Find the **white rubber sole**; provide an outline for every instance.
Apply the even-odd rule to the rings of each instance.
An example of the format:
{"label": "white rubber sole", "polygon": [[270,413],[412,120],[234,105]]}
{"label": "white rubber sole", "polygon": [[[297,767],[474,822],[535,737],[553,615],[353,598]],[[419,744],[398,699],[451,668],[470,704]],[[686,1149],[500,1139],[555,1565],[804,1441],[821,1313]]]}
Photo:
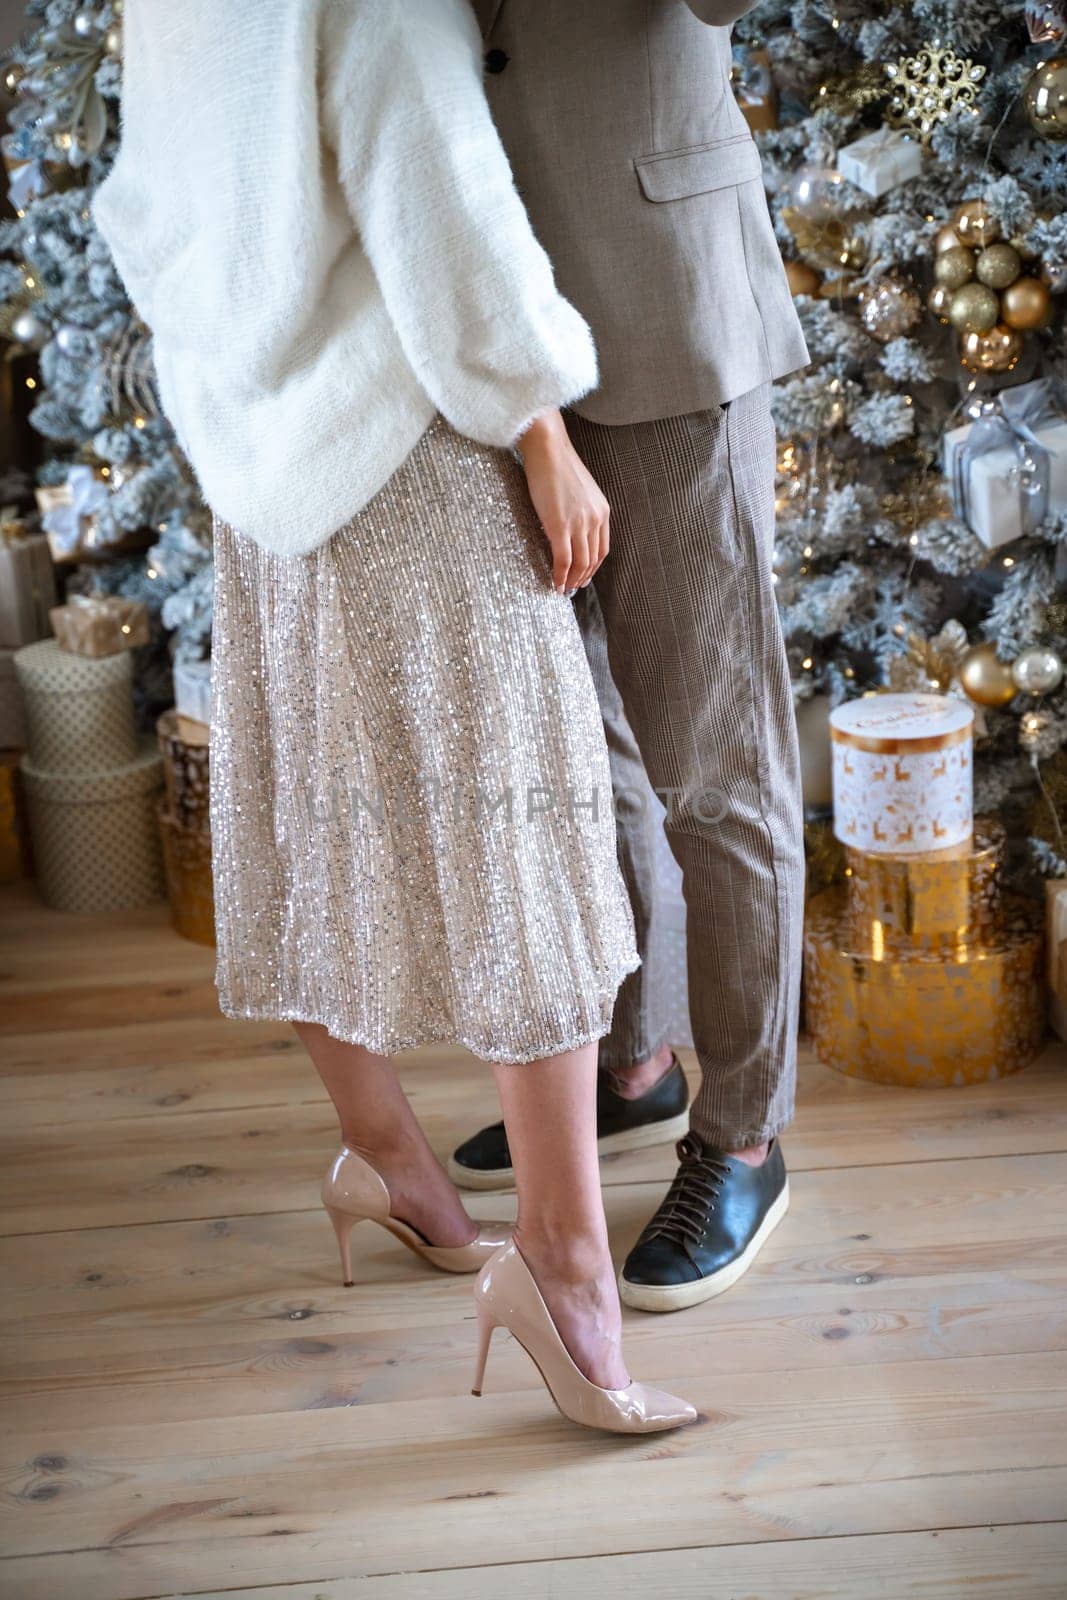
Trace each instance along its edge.
{"label": "white rubber sole", "polygon": [[[676,1116],[598,1139],[598,1153],[601,1158],[678,1140],[689,1131],[689,1111]],[[464,1167],[451,1156],[447,1164],[448,1174],[457,1187],[472,1191],[499,1191],[514,1189],[514,1175],[511,1167],[478,1171]]]}
{"label": "white rubber sole", "polygon": [[620,1299],[631,1308],[654,1312],[667,1312],[685,1309],[710,1299],[728,1290],[751,1266],[764,1243],[787,1212],[789,1203],[788,1177],[781,1193],[769,1209],[762,1223],[742,1254],[715,1273],[704,1278],[675,1285],[657,1286],[629,1283],[621,1271],[618,1280]]}

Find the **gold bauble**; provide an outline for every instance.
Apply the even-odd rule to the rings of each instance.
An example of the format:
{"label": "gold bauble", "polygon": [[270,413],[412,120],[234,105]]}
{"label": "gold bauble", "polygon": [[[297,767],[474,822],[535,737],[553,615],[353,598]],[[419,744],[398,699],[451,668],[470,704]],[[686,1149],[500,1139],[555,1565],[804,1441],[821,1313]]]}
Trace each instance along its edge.
{"label": "gold bauble", "polygon": [[1042,62],[1027,80],[1023,90],[1024,105],[1032,127],[1042,138],[1056,140],[1067,139],[1067,56],[1057,56]]}
{"label": "gold bauble", "polygon": [[1003,372],[1010,371],[1017,363],[1023,348],[1023,335],[1002,323],[997,323],[993,329],[986,333],[971,332],[961,336],[959,358],[961,363],[967,370],[977,373]]}
{"label": "gold bauble", "polygon": [[995,290],[1002,290],[1015,281],[1022,271],[1022,260],[1016,249],[1008,243],[1001,242],[990,245],[981,251],[976,261],[975,274],[979,282]]}
{"label": "gold bauble", "polygon": [[996,241],[1000,235],[1000,224],[990,212],[985,202],[979,198],[963,201],[954,214],[951,224],[964,244],[980,249]]}
{"label": "gold bauble", "polygon": [[801,261],[790,261],[785,264],[785,271],[791,294],[809,296],[817,294],[821,281],[820,274],[812,267]]}
{"label": "gold bauble", "polygon": [[973,251],[961,246],[941,253],[935,258],[934,273],[937,282],[952,290],[958,289],[973,278],[976,258]]}
{"label": "gold bauble", "polygon": [[929,293],[927,300],[928,309],[945,325],[949,323],[948,308],[953,296],[954,291],[941,284],[935,284]]}
{"label": "gold bauble", "polygon": [[940,254],[952,249],[960,248],[963,242],[953,226],[949,224],[939,229],[934,238],[934,246],[935,254]]}
{"label": "gold bauble", "polygon": [[980,283],[971,282],[952,292],[948,310],[949,321],[959,332],[987,334],[997,322],[999,311],[999,300],[993,290]]}
{"label": "gold bauble", "polygon": [[1052,301],[1049,287],[1037,278],[1020,276],[1003,291],[1001,298],[1001,319],[1010,328],[1025,331],[1040,329],[1047,322],[1052,310]]}
{"label": "gold bauble", "polygon": [[994,642],[986,642],[969,649],[961,660],[958,674],[960,683],[969,698],[983,707],[1002,708],[1012,700],[1017,692],[1012,672],[1012,664],[999,660]]}

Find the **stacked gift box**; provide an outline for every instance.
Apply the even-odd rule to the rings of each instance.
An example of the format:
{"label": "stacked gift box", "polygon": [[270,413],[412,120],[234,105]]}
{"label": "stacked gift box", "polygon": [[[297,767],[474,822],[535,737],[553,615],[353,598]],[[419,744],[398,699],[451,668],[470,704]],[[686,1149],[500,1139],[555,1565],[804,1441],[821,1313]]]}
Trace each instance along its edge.
{"label": "stacked gift box", "polygon": [[26,748],[27,734],[22,696],[15,669],[16,650],[47,637],[50,632],[49,612],[55,602],[54,568],[45,538],[30,532],[13,507],[0,508],[0,882],[10,882],[28,870],[30,854],[24,795],[19,769],[19,755]]}
{"label": "stacked gift box", "polygon": [[964,701],[933,694],[882,694],[847,703],[832,713],[834,829],[846,852],[845,882],[811,898],[804,937],[806,1021],[819,1059],[846,1074],[886,1083],[926,1086],[960,1085],[999,1077],[1023,1068],[1038,1050],[1045,1031],[1043,918],[1041,908],[1000,888],[1004,833],[999,824],[972,819],[973,710]]}
{"label": "stacked gift box", "polygon": [[[188,713],[207,710],[208,704],[182,692],[181,706],[164,713],[157,722],[157,736],[164,763],[165,793],[159,804],[159,825],[162,839],[172,924],[183,937],[205,944],[215,943],[209,805],[210,738],[208,721]],[[187,669],[175,669],[176,688],[181,688]],[[197,685],[204,674],[192,672]]]}
{"label": "stacked gift box", "polygon": [[55,638],[21,648],[14,659],[26,712],[27,750],[21,762],[37,874],[43,899],[57,909],[81,912],[104,912],[140,906],[158,898],[162,891],[162,867],[155,818],[155,798],[162,781],[162,760],[153,746],[138,739],[133,709],[131,656],[125,647],[103,656],[78,654],[63,648]]}

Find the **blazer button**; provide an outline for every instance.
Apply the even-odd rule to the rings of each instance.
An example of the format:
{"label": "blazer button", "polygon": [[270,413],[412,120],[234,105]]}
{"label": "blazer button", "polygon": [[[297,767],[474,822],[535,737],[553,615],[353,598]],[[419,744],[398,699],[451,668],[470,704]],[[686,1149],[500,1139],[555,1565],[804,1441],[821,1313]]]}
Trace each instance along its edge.
{"label": "blazer button", "polygon": [[500,74],[506,67],[510,59],[505,51],[499,48],[492,48],[485,54],[484,63],[486,71],[492,74]]}

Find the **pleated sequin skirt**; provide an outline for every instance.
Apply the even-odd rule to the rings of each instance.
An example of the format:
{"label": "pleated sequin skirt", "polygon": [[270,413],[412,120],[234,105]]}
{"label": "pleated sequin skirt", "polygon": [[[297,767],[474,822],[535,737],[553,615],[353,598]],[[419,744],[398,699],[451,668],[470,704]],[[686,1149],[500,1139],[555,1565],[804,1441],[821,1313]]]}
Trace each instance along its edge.
{"label": "pleated sequin skirt", "polygon": [[608,1032],[618,983],[638,965],[631,912],[617,863],[609,773],[601,719],[572,604],[552,590],[549,555],[517,463],[508,453],[473,444],[438,419],[381,493],[328,541],[303,557],[278,558],[216,517],[212,713],[211,810],[219,1004],[228,1016],[318,1021],[334,1036],[386,1054],[434,1041],[461,1044],[486,1060],[525,1061],[573,1049]]}

